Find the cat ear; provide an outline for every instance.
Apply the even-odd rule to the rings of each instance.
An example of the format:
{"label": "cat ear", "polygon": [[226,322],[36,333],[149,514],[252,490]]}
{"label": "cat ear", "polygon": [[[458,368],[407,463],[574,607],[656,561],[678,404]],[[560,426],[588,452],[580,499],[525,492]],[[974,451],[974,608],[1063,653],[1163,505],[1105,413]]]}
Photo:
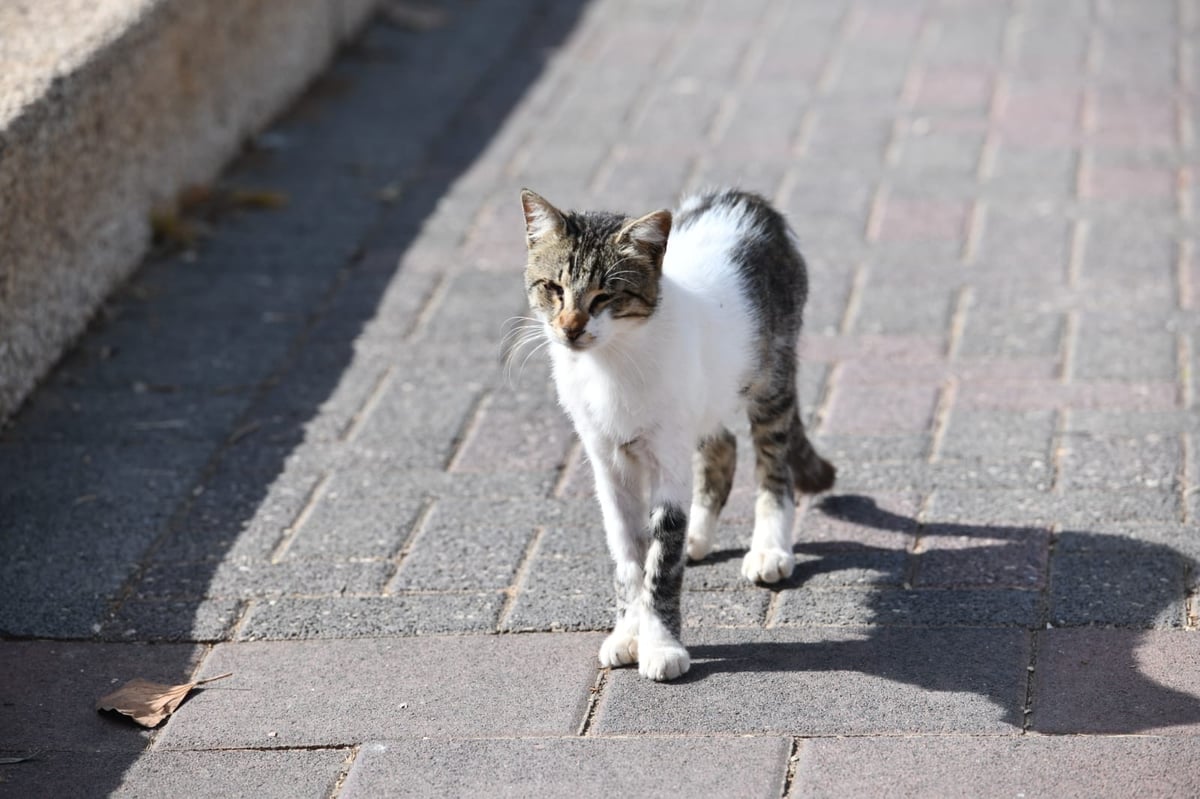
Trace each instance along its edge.
{"label": "cat ear", "polygon": [[658,210],[625,224],[618,233],[615,240],[620,247],[632,249],[637,253],[658,263],[664,254],[672,224],[672,213],[667,210]]}
{"label": "cat ear", "polygon": [[565,221],[561,212],[541,196],[528,189],[522,189],[521,198],[526,223],[527,245],[530,249],[548,237],[554,237],[561,236],[565,231]]}

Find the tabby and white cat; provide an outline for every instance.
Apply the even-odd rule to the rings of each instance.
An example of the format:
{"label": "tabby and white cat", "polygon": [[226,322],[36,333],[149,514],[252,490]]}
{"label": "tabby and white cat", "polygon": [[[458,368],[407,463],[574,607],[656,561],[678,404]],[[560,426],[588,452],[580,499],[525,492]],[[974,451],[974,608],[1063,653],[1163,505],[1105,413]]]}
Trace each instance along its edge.
{"label": "tabby and white cat", "polygon": [[743,407],[748,412],[757,459],[758,490],[752,544],[741,565],[745,578],[769,584],[791,576],[795,561],[792,547],[793,489],[813,493],[831,488],[836,470],[813,451],[797,410],[795,350],[807,288],[806,267],[784,218],[759,195],[731,190],[689,197],[674,214],[664,209],[633,219],[611,213],[563,212],[527,189],[522,192],[529,255],[524,279],[529,300],[548,341],[559,399],[571,417],[591,463],[609,549],[614,560],[618,611],[615,627],[600,649],[601,665],[611,667],[638,662],[640,673],[654,680],[670,680],[688,671],[690,658],[680,639],[680,599],[685,555],[701,560],[713,546],[718,515],[730,494],[735,465],[736,439],[724,425]]}

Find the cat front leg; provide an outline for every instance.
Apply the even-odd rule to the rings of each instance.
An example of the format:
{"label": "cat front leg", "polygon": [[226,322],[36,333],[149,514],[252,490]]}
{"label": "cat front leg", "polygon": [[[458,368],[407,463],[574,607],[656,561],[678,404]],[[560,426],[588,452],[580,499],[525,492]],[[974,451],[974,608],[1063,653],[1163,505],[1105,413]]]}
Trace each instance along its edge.
{"label": "cat front leg", "polygon": [[602,440],[584,438],[595,477],[595,485],[604,523],[607,544],[614,561],[614,586],[617,608],[614,629],[602,644],[599,654],[601,667],[617,667],[632,664],[638,660],[638,638],[643,611],[642,590],[644,579],[644,566],[648,544],[644,523],[647,513],[645,493],[645,471],[640,461],[625,449],[612,446]]}
{"label": "cat front leg", "polygon": [[[650,522],[650,545],[646,556],[643,598],[645,606],[641,619],[639,634],[639,671],[643,676],[659,681],[675,679],[690,669],[690,656],[680,641],[682,621],[681,598],[688,524],[684,503],[690,498],[689,469],[685,458],[682,463],[659,469],[652,494]],[[683,447],[680,451],[687,453],[689,448]]]}

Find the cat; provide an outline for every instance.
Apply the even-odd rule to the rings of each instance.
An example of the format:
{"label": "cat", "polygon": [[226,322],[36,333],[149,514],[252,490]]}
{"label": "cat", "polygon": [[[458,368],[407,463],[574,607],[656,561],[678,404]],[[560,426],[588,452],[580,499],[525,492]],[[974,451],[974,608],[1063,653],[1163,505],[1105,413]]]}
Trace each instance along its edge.
{"label": "cat", "polygon": [[742,408],[748,412],[757,461],[758,488],[752,544],[742,563],[742,574],[751,581],[771,584],[791,576],[795,562],[792,539],[794,489],[814,494],[834,484],[836,469],[816,453],[806,435],[797,407],[795,350],[807,288],[807,269],[784,217],[760,196],[737,190],[706,192],[687,198],[674,213],[662,209],[637,218],[602,212],[563,212],[529,189],[521,191],[527,246],[525,285],[537,332],[548,344],[559,401],[571,418],[591,464],[609,550],[615,562],[617,621],[598,654],[604,668],[637,663],[641,675],[661,682],[687,673],[691,660],[681,641],[680,599],[685,555],[699,561],[713,548],[718,516],[731,492],[737,441],[725,425]]}

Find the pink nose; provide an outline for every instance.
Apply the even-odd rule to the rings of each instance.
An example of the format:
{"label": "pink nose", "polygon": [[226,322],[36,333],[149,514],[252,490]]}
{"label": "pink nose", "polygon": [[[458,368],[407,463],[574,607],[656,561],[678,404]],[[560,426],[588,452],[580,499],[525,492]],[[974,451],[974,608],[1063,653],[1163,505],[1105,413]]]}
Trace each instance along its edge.
{"label": "pink nose", "polygon": [[565,311],[558,316],[557,321],[564,334],[569,340],[573,342],[579,338],[585,330],[588,319],[586,314],[577,310]]}

